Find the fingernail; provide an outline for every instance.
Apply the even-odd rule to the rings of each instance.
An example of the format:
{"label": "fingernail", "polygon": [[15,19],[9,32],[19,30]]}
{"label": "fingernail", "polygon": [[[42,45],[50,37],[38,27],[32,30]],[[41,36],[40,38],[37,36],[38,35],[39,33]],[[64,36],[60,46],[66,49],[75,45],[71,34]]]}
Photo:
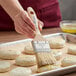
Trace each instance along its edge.
{"label": "fingernail", "polygon": [[40,29],[42,29],[42,25],[40,25]]}
{"label": "fingernail", "polygon": [[44,23],[42,21],[41,24],[42,28],[44,25]]}

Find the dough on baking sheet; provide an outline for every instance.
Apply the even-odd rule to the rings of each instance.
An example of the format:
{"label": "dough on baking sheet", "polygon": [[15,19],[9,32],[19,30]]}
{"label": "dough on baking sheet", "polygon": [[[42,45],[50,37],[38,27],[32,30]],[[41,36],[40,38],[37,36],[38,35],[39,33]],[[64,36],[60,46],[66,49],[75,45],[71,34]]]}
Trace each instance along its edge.
{"label": "dough on baking sheet", "polygon": [[29,42],[25,45],[24,52],[24,53],[28,54],[32,55],[30,54],[35,54],[34,50],[32,46],[31,42]]}
{"label": "dough on baking sheet", "polygon": [[10,71],[10,76],[31,76],[32,72],[31,69],[22,67],[18,67]]}
{"label": "dough on baking sheet", "polygon": [[18,57],[17,56],[15,63],[16,61],[16,65],[23,66],[29,66],[27,67],[31,66],[36,65],[36,59],[35,55],[22,55]]}
{"label": "dough on baking sheet", "polygon": [[59,49],[64,47],[65,45],[65,40],[64,40],[61,38],[50,38],[46,39],[48,40],[51,48],[54,49]]}
{"label": "dough on baking sheet", "polygon": [[43,72],[51,70],[58,69],[62,67],[58,65],[45,65],[47,66],[43,66],[37,69],[39,70],[36,72]]}
{"label": "dough on baking sheet", "polygon": [[68,55],[70,56],[66,56],[62,61],[61,64],[63,67],[72,65],[76,65],[76,56],[72,55]]}
{"label": "dough on baking sheet", "polygon": [[20,55],[22,53],[19,51],[13,50],[7,49],[9,50],[5,49],[0,49],[0,59],[5,59],[10,60],[14,59]]}
{"label": "dough on baking sheet", "polygon": [[68,52],[69,54],[76,55],[76,45],[75,45],[68,47]]}
{"label": "dough on baking sheet", "polygon": [[55,60],[60,60],[62,58],[63,54],[63,52],[61,51],[56,50],[52,50],[52,54],[53,53],[55,58],[57,59]]}
{"label": "dough on baking sheet", "polygon": [[0,73],[8,72],[10,70],[11,64],[9,62],[5,61],[0,61]]}
{"label": "dough on baking sheet", "polygon": [[38,66],[37,65],[33,65],[35,66],[27,67],[31,69],[32,73],[36,73],[38,68]]}

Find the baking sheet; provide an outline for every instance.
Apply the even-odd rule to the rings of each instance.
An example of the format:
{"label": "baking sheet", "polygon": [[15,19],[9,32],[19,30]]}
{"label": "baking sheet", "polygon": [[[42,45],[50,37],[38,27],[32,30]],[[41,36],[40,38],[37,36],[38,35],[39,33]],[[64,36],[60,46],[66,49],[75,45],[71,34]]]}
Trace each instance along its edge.
{"label": "baking sheet", "polygon": [[[57,76],[61,75],[74,71],[76,71],[76,65],[71,65],[73,66],[63,67],[65,68],[60,68],[58,69],[45,72],[34,74],[31,76]],[[31,41],[33,39],[24,39],[26,40],[21,40],[12,42],[4,43],[0,44],[0,48],[4,47],[12,49],[10,48],[14,48],[20,51],[23,51],[26,43],[27,42]],[[53,37],[60,36],[67,41],[67,35],[71,35],[72,36],[71,34],[63,33],[54,33],[56,34],[51,34],[43,36],[46,38],[50,38]],[[0,73],[0,76],[9,76],[9,72],[5,73]],[[13,61],[9,61],[12,63],[13,63]],[[76,37],[75,34],[74,36]]]}

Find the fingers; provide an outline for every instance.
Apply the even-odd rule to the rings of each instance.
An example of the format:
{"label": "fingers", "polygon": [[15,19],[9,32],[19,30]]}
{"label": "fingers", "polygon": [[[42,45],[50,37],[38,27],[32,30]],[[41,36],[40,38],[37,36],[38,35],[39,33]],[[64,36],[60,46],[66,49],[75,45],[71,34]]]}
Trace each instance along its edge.
{"label": "fingers", "polygon": [[[34,38],[34,37],[36,33],[35,30],[36,32],[35,26],[33,22],[26,11],[25,11],[21,13],[16,16],[14,21],[15,25],[15,29],[18,33],[26,35],[27,37]],[[39,20],[38,19],[38,23],[40,31],[41,31],[43,26],[43,22]]]}
{"label": "fingers", "polygon": [[34,37],[33,33],[31,36],[31,33],[30,35],[28,31],[24,31],[26,30],[20,27],[16,27],[15,30],[19,33],[24,35],[30,38],[34,38]]}
{"label": "fingers", "polygon": [[[32,30],[36,31],[36,30],[35,26],[33,22],[29,16],[29,12],[28,14],[25,10],[25,12],[23,12],[22,19],[25,20],[23,21],[27,23]],[[41,32],[42,30],[42,26],[43,28],[44,23],[38,19],[39,29]]]}
{"label": "fingers", "polygon": [[[31,29],[27,24],[26,22],[25,24],[24,24],[22,29],[25,31],[25,29],[28,34],[30,38],[31,35],[32,39],[35,35],[35,31],[31,30]],[[25,26],[26,24],[26,28]],[[24,27],[25,27],[25,28],[24,29]]]}
{"label": "fingers", "polygon": [[15,28],[18,33],[23,34],[29,37],[33,38],[34,36],[35,35],[33,30],[29,27],[27,23],[26,23],[20,18],[18,18],[18,20],[15,24]]}
{"label": "fingers", "polygon": [[22,18],[24,21],[25,22],[30,26],[30,28],[34,30],[35,32],[35,26],[33,22],[26,11],[24,13],[23,11]]}

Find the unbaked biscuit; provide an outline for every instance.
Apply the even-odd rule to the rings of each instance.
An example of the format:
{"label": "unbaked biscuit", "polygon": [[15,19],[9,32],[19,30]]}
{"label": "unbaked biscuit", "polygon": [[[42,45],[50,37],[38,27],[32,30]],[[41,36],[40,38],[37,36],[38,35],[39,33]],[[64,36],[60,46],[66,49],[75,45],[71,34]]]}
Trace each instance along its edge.
{"label": "unbaked biscuit", "polygon": [[32,46],[31,42],[29,42],[25,45],[24,52],[24,53],[29,54],[35,54],[34,50]]}
{"label": "unbaked biscuit", "polygon": [[50,46],[52,49],[59,49],[64,47],[65,45],[65,40],[56,38],[52,39],[54,38],[50,39],[52,38],[48,39]]}
{"label": "unbaked biscuit", "polygon": [[13,50],[9,50],[5,49],[7,50],[0,50],[0,59],[5,59],[10,60],[14,59],[20,55],[22,53],[19,51]]}
{"label": "unbaked biscuit", "polygon": [[62,58],[63,54],[63,52],[61,51],[56,50],[52,50],[52,54],[53,53],[55,58],[57,59],[55,60],[60,60]]}
{"label": "unbaked biscuit", "polygon": [[30,68],[33,73],[36,73],[38,68],[38,66],[36,65],[32,66],[27,68]]}
{"label": "unbaked biscuit", "polygon": [[10,72],[10,76],[31,76],[32,72],[31,73],[31,69],[22,67],[18,67],[16,68],[11,71]]}
{"label": "unbaked biscuit", "polygon": [[63,64],[61,64],[63,67],[72,65],[76,65],[76,56],[70,55],[68,56],[67,56],[63,59],[61,63]]}
{"label": "unbaked biscuit", "polygon": [[37,69],[39,70],[36,72],[43,72],[56,69],[61,68],[61,66],[55,65],[45,65],[47,66],[43,66]]}
{"label": "unbaked biscuit", "polygon": [[10,70],[11,64],[9,62],[5,61],[0,61],[0,73],[6,72]]}
{"label": "unbaked biscuit", "polygon": [[68,47],[68,52],[69,54],[76,55],[76,45],[75,45]]}
{"label": "unbaked biscuit", "polygon": [[35,55],[22,55],[16,58],[16,65],[23,66],[31,66],[36,65],[36,59]]}

